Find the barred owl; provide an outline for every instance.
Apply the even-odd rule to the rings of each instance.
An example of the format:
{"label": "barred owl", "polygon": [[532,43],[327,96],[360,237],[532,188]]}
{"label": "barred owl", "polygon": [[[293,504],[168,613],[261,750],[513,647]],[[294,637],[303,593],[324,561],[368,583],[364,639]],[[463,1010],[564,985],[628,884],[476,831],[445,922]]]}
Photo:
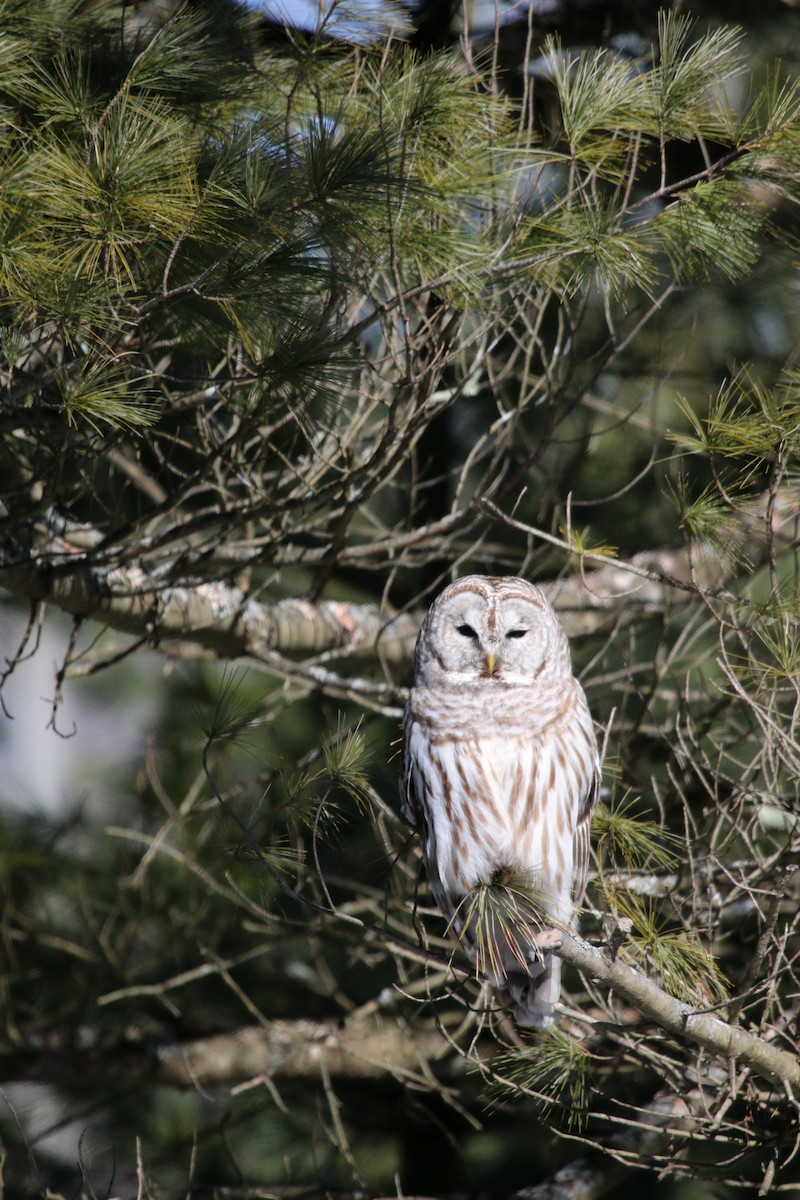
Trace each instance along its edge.
{"label": "barred owl", "polygon": [[582,688],[573,675],[567,638],[550,604],[539,589],[521,578],[466,576],[447,587],[432,604],[420,631],[416,647],[414,683],[404,717],[403,811],[420,832],[423,859],[434,898],[478,971],[499,987],[513,1004],[518,1026],[544,1027],[552,1024],[560,990],[560,959],[537,948],[534,935],[545,927],[568,927],[585,888],[589,845],[589,820],[598,794],[599,760],[590,714]]}

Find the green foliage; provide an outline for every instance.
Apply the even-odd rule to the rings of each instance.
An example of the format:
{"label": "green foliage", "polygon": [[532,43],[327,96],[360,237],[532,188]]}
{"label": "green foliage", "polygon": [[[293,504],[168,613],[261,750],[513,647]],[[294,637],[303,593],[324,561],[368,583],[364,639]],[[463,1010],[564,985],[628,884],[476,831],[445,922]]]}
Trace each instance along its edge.
{"label": "green foliage", "polygon": [[73,376],[62,376],[57,380],[67,421],[72,425],[83,419],[99,432],[98,423],[102,422],[121,429],[133,430],[152,424],[157,420],[158,410],[154,403],[143,397],[147,393],[135,391],[135,381],[128,380],[122,370],[116,370],[101,363],[84,365]]}
{"label": "green foliage", "polygon": [[[79,359],[84,343],[94,356],[124,353],[156,324],[213,354],[234,336],[278,395],[296,396],[312,387],[344,348],[324,316],[339,293],[369,271],[399,271],[408,287],[425,277],[467,303],[515,256],[506,209],[519,203],[508,182],[525,179],[525,153],[534,164],[543,154],[518,145],[511,108],[451,57],[416,59],[410,53],[334,61],[310,52],[294,84],[292,60],[267,55],[270,71],[260,69],[246,20],[234,25],[243,53],[222,94],[218,83],[226,52],[201,13],[174,17],[134,52],[119,40],[115,24],[63,13],[67,33],[56,49],[49,24],[11,3],[0,87],[9,116],[4,135],[2,284],[6,325],[26,320],[28,341],[36,346],[51,327]],[[563,135],[578,168],[564,197],[517,222],[518,258],[537,250],[536,273],[574,291],[592,277],[621,298],[631,286],[656,294],[663,256],[684,277],[721,269],[736,278],[753,263],[763,217],[740,183],[711,174],[646,218],[636,215],[635,175],[647,157],[631,158],[636,139],[711,136],[733,142],[715,81],[736,70],[737,35],[727,30],[697,37],[689,20],[664,20],[655,65],[635,72],[603,50],[573,59],[552,45],[548,53],[562,111]],[[763,121],[766,141],[785,135],[792,99],[781,91],[772,102],[780,111]],[[92,419],[129,428],[135,399],[121,413],[97,391]],[[96,70],[97,59],[108,64],[116,56],[117,78]],[[79,44],[87,36],[98,44],[93,58]],[[598,178],[608,178],[613,190],[597,189]],[[75,371],[67,360],[55,373]]]}
{"label": "green foliage", "polygon": [[652,224],[661,252],[666,255],[675,274],[682,279],[708,278],[712,272],[722,271],[733,281],[754,265],[759,255],[759,238],[764,222],[764,212],[746,203],[746,184],[728,180],[718,180],[711,182],[698,182],[690,193],[678,196],[657,215]]}
{"label": "green foliage", "polygon": [[618,547],[611,545],[593,545],[588,537],[589,530],[580,530],[571,525],[568,529],[562,527],[560,531],[568,542],[571,550],[576,556],[580,558],[586,555],[591,555],[595,558],[608,558],[613,560],[618,554]]}
{"label": "green foliage", "polygon": [[504,871],[490,882],[473,887],[461,900],[451,920],[451,927],[459,938],[467,938],[475,948],[475,968],[477,974],[504,977],[509,953],[523,971],[526,967],[531,930],[544,929],[548,924],[543,914],[544,900],[526,878]]}
{"label": "green foliage", "polygon": [[733,112],[728,93],[730,82],[746,70],[742,55],[742,31],[733,27],[721,27],[702,33],[692,18],[660,12],[659,18],[658,60],[654,70],[644,75],[643,86],[646,90],[653,134],[661,138],[692,138],[698,136],[726,141],[732,136]]}
{"label": "green foliage", "polygon": [[659,982],[668,993],[698,1008],[714,1007],[727,998],[727,981],[712,954],[696,940],[661,916],[651,900],[621,890],[615,896],[615,906],[619,915],[630,919],[634,925],[631,937],[624,945],[622,953]]}
{"label": "green foliage", "polygon": [[549,39],[545,47],[545,56],[559,95],[563,134],[572,155],[612,178],[619,177],[620,164],[625,161],[625,140],[614,136],[613,132],[633,130],[640,127],[646,106],[640,80],[626,62],[614,58],[607,50],[592,50],[580,55],[565,54],[557,40]]}
{"label": "green foliage", "polygon": [[598,859],[603,864],[607,857],[613,860],[619,858],[625,866],[631,870],[645,868],[656,870],[669,870],[675,866],[680,842],[677,837],[654,821],[633,811],[637,800],[624,798],[622,802],[611,807],[600,801],[592,814],[592,833]]}
{"label": "green foliage", "polygon": [[795,685],[800,679],[800,629],[798,622],[800,615],[800,596],[796,595],[780,599],[781,610],[755,626],[753,643],[750,653],[751,662],[756,681],[760,684]]}
{"label": "green foliage", "polygon": [[800,453],[800,399],[796,376],[788,374],[773,387],[762,385],[741,374],[723,386],[709,404],[707,416],[701,417],[684,401],[681,406],[682,411],[693,429],[692,435],[676,434],[671,439],[688,451],[748,461],[751,469],[773,463],[779,454],[787,467]]}
{"label": "green foliage", "polygon": [[[426,64],[401,56],[392,72],[339,66],[329,79],[312,71],[294,87],[289,117],[282,93],[287,67],[264,74],[245,63],[228,77],[224,107],[218,104],[218,87],[208,87],[205,104],[187,103],[186,87],[220,71],[202,15],[183,14],[168,23],[134,55],[124,47],[115,48],[122,72],[114,87],[93,69],[95,62],[68,39],[53,58],[48,30],[28,26],[5,61],[0,91],[17,114],[5,126],[3,202],[5,312],[9,323],[26,316],[29,343],[38,345],[47,329],[53,345],[68,344],[78,360],[59,363],[54,377],[74,375],[84,353],[132,356],[132,340],[181,328],[181,341],[217,353],[232,336],[241,342],[272,396],[289,399],[318,390],[329,371],[339,380],[349,361],[323,312],[342,283],[387,263],[387,222],[412,276],[429,265],[467,286],[470,270],[463,261],[463,230],[457,240],[444,230],[471,188],[491,185],[496,169],[485,133],[502,121],[502,106],[478,97],[471,79],[442,59]],[[83,408],[97,420],[122,429],[147,420],[146,405],[136,417],[133,398],[120,411],[111,388],[93,388],[90,399],[76,400],[72,383],[64,414]],[[115,32],[92,26],[85,17],[75,26],[101,40],[104,54],[111,55]],[[459,139],[472,158],[470,173],[454,173],[452,149]],[[76,311],[78,281],[91,306]],[[90,378],[103,374],[99,362],[91,362]]]}
{"label": "green foliage", "polygon": [[521,1089],[536,1096],[541,1105],[544,1118],[562,1123],[570,1130],[579,1130],[585,1123],[591,1080],[591,1056],[583,1045],[560,1029],[555,1027],[537,1033],[533,1042],[506,1055],[498,1055],[493,1064],[497,1077],[494,1091],[499,1096]]}
{"label": "green foliage", "polygon": [[354,800],[360,808],[367,808],[370,803],[370,795],[367,770],[371,757],[360,723],[351,729],[346,729],[340,714],[336,734],[322,744],[322,749],[325,771],[332,787],[341,789]]}
{"label": "green foliage", "polygon": [[264,698],[262,694],[249,692],[244,685],[246,675],[239,669],[226,669],[218,681],[212,677],[207,680],[205,686],[208,693],[204,703],[195,705],[195,716],[203,737],[209,746],[220,742],[237,744],[242,742],[246,734],[257,732],[263,725],[263,714]]}
{"label": "green foliage", "polygon": [[740,523],[741,511],[736,509],[729,494],[720,492],[718,486],[710,485],[697,495],[690,495],[689,485],[684,475],[679,475],[676,480],[676,494],[680,510],[682,526],[693,540],[703,543],[712,548],[719,557],[738,567],[744,565],[746,561],[741,548]]}
{"label": "green foliage", "polygon": [[545,50],[559,94],[563,133],[573,155],[617,179],[620,164],[625,162],[628,147],[619,134],[635,132],[659,141],[701,136],[727,141],[731,139],[733,111],[726,97],[725,83],[745,69],[741,52],[742,31],[729,27],[702,33],[691,17],[660,13],[657,41],[646,60],[632,68],[629,60],[602,49],[571,56],[563,54],[558,43],[550,39]]}
{"label": "green foliage", "polygon": [[[318,751],[310,755],[301,763],[295,763],[276,747],[263,763],[265,789],[259,796],[259,804],[268,807],[278,819],[272,823],[268,853],[284,854],[283,846],[289,838],[295,844],[291,857],[301,860],[304,856],[299,829],[311,829],[316,839],[330,834],[345,817],[342,801],[347,796],[362,813],[368,810],[372,801],[368,772],[373,753],[358,722],[348,729],[343,714],[339,712],[335,732],[322,736]],[[222,761],[217,751],[229,748],[243,752],[246,759],[263,758],[262,743],[267,722],[264,713],[266,701],[263,690],[250,687],[244,673],[236,670],[224,672],[218,683],[208,680],[209,698],[194,708],[205,743],[205,755],[214,754],[213,778]],[[228,812],[237,792],[235,787],[232,796],[223,802]],[[258,849],[265,850],[263,840]]]}
{"label": "green foliage", "polygon": [[604,876],[609,865],[619,862],[630,872],[672,872],[672,887],[677,883],[677,872],[681,859],[682,839],[652,820],[634,813],[635,800],[610,808],[600,802],[593,815],[592,830],[601,871],[598,880],[603,907],[632,922],[632,931],[623,944],[621,955],[641,967],[669,993],[697,1007],[715,1005],[727,996],[725,978],[713,956],[690,929],[682,928],[664,914],[662,905],[647,895],[639,895],[613,874],[607,883]]}

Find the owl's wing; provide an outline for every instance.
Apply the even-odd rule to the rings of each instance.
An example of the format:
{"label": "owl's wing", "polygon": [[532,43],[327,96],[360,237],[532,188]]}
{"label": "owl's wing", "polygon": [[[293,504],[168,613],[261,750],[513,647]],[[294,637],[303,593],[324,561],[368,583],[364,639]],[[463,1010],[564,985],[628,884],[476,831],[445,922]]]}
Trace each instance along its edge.
{"label": "owl's wing", "polygon": [[422,828],[424,809],[416,792],[408,747],[408,728],[411,720],[408,705],[403,716],[403,738],[402,771],[400,780],[401,802],[401,814],[410,826]]}
{"label": "owl's wing", "polygon": [[582,902],[585,895],[590,849],[590,826],[592,813],[599,797],[600,781],[599,761],[595,759],[589,785],[581,801],[573,838],[573,880],[572,901],[578,907]]}
{"label": "owl's wing", "polygon": [[[404,746],[401,791],[401,810],[404,817],[418,832],[425,871],[434,899],[448,922],[453,919],[462,896],[452,896],[442,881],[437,858],[434,826],[429,811],[429,799],[424,790],[425,772],[418,767],[414,770],[414,756],[409,750],[410,736],[414,721],[408,707],[404,716]],[[469,943],[462,939],[465,949],[470,952]],[[453,928],[458,932],[458,923]]]}

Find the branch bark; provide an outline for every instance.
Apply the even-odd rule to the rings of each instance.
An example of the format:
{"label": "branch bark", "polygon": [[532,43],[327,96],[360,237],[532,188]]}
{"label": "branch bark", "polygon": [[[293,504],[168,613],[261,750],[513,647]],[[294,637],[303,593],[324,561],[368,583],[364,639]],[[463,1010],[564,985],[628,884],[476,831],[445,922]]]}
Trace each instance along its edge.
{"label": "branch bark", "polygon": [[75,571],[54,573],[52,561],[30,560],[20,563],[0,563],[0,584],[13,594],[33,601],[43,601],[73,616],[94,620],[114,630],[146,639],[154,646],[164,641],[190,642],[225,658],[247,657],[267,663],[272,653],[301,657],[337,651],[348,657],[375,659],[379,657],[393,665],[407,664],[411,659],[420,617],[406,613],[390,619],[376,606],[330,601],[311,603],[302,599],[286,599],[271,603],[260,603],[238,588],[222,582],[203,582],[194,586],[164,587],[136,566],[114,568],[102,573],[77,563]]}
{"label": "branch bark", "polygon": [[669,995],[639,971],[617,958],[613,959],[607,951],[593,947],[582,939],[566,933],[557,933],[558,944],[550,946],[562,959],[605,985],[636,1008],[644,1016],[681,1041],[691,1041],[722,1061],[741,1060],[763,1079],[790,1089],[800,1096],[800,1059],[738,1026],[732,1025],[706,1012],[698,1011],[687,1004]]}
{"label": "branch bark", "polygon": [[[384,1078],[388,1075],[418,1074],[423,1066],[447,1052],[449,1046],[438,1032],[416,1032],[411,1036],[408,1030],[394,1019],[383,1020],[379,1014],[369,1018],[339,1023],[304,1020],[276,1020],[265,1026],[246,1027],[233,1034],[223,1034],[176,1046],[159,1055],[159,1081],[173,1086],[240,1084],[255,1077],[274,1079],[318,1079],[323,1068],[330,1077],[357,1079]],[[452,1075],[453,1059],[448,1073]]]}
{"label": "branch bark", "polygon": [[0,1077],[4,1080],[67,1083],[78,1085],[149,1082],[172,1087],[239,1087],[262,1078],[272,1080],[319,1080],[323,1071],[328,1077],[355,1080],[385,1079],[389,1076],[420,1078],[423,1070],[430,1079],[430,1063],[446,1057],[443,1069],[448,1078],[467,1071],[468,1061],[452,1054],[448,1041],[436,1031],[414,1031],[413,1036],[397,1019],[374,1014],[344,1021],[280,1020],[189,1041],[155,1045],[82,1029],[76,1042],[73,1033],[51,1034],[46,1045],[11,1048],[0,1054]]}
{"label": "branch bark", "polygon": [[[422,613],[385,614],[376,605],[296,599],[262,603],[237,587],[219,581],[170,586],[138,565],[99,568],[93,565],[85,529],[72,538],[68,529],[51,536],[30,556],[7,544],[0,549],[0,585],[16,596],[48,603],[73,616],[95,620],[110,628],[158,644],[165,642],[190,643],[224,658],[250,658],[268,665],[275,654],[298,658],[327,654],[403,668],[410,663]],[[635,555],[628,561],[610,561],[588,554],[579,561],[602,564],[569,577],[541,584],[571,637],[601,634],[682,602],[688,594],[719,592],[731,575],[734,564],[719,557],[712,548],[701,544],[691,548],[663,548]],[[766,496],[739,518],[738,550],[755,568],[767,561],[776,543],[780,549],[796,544],[799,504],[795,490],[784,488],[771,508],[771,525],[767,523],[768,500]],[[485,515],[572,552],[569,542],[520,524],[489,504]]]}
{"label": "branch bark", "polygon": [[[45,1048],[13,1048],[0,1055],[0,1077],[7,1079],[49,1081],[74,1077],[74,1081],[90,1082],[94,1062],[107,1083],[110,1072],[128,1082],[146,1080],[176,1087],[236,1086],[255,1079],[317,1079],[323,1069],[331,1077],[358,1079],[430,1075],[430,1063],[440,1060],[447,1076],[469,1070],[470,1058],[451,1055],[452,1045],[438,1031],[417,1029],[412,1033],[396,1019],[375,1013],[342,1021],[281,1020],[155,1048],[146,1042],[117,1041],[90,1046],[91,1032],[83,1029],[79,1048],[66,1035],[60,1040],[56,1034]],[[677,1040],[692,1042],[723,1062],[740,1060],[760,1077],[800,1096],[800,1059],[740,1027],[693,1008],[670,995],[636,969],[574,935],[550,931],[546,948],[604,985]]]}

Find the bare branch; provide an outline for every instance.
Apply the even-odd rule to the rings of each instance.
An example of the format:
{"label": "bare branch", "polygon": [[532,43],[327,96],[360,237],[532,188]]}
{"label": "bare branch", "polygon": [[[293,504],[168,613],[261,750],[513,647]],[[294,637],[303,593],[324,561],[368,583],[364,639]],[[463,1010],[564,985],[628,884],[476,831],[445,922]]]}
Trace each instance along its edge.
{"label": "bare branch", "polygon": [[[331,601],[309,602],[299,598],[262,603],[239,588],[220,581],[171,586],[139,566],[120,566],[100,570],[93,562],[84,528],[75,535],[53,536],[37,557],[24,558],[5,549],[5,562],[0,563],[0,582],[9,591],[32,601],[43,601],[75,616],[96,620],[112,629],[146,639],[153,645],[172,640],[192,643],[225,658],[246,657],[269,664],[273,653],[300,658],[329,653],[401,668],[411,661],[420,613],[384,614],[377,606]],[[602,563],[596,569],[540,585],[556,608],[570,636],[586,636],[604,632],[620,622],[633,622],[698,593],[717,594],[730,575],[732,566],[702,544],[690,550],[665,548],[639,553],[626,563],[587,553],[578,558]],[[741,551],[755,567],[767,561],[774,538],[793,545],[800,509],[795,491],[786,486],[777,503],[765,495],[741,519]],[[487,515],[574,554],[569,542],[516,522],[493,505],[485,505]],[[771,531],[765,526],[768,503],[772,520]]]}
{"label": "bare branch", "polygon": [[339,649],[346,657],[380,658],[397,665],[410,661],[419,621],[406,613],[390,620],[375,606],[329,601],[310,603],[301,599],[286,599],[270,604],[251,599],[243,590],[222,582],[204,582],[194,586],[165,587],[138,567],[117,567],[102,574],[79,561],[70,573],[53,573],[52,562],[32,560],[0,567],[0,581],[9,592],[45,602],[75,616],[93,619],[117,631],[146,638],[154,646],[165,640],[180,640],[201,646],[224,658],[248,657],[266,662],[271,652],[308,656]]}
{"label": "bare branch", "polygon": [[706,1012],[698,1011],[670,996],[644,975],[618,958],[612,960],[608,954],[575,936],[559,934],[560,944],[552,947],[560,957],[609,988],[638,1009],[643,1015],[680,1040],[690,1040],[721,1060],[742,1060],[756,1073],[769,1081],[794,1089],[800,1089],[800,1063],[794,1055],[775,1046],[737,1026],[731,1025]]}
{"label": "bare branch", "polygon": [[392,1015],[371,1014],[343,1021],[277,1020],[191,1041],[160,1046],[154,1055],[152,1046],[144,1041],[109,1039],[104,1032],[82,1031],[83,1043],[75,1046],[70,1035],[52,1034],[47,1048],[21,1048],[2,1054],[0,1068],[5,1078],[45,1082],[72,1078],[85,1084],[94,1074],[85,1050],[94,1041],[96,1053],[88,1056],[97,1065],[98,1079],[146,1080],[168,1086],[192,1088],[217,1086],[238,1087],[261,1080],[320,1079],[323,1069],[329,1077],[357,1080],[376,1079],[392,1076],[416,1076],[431,1063],[447,1056],[446,1075],[467,1071],[467,1061],[453,1056],[444,1037],[435,1031],[412,1033]]}
{"label": "bare branch", "polygon": [[323,1066],[329,1076],[356,1079],[382,1078],[386,1075],[417,1073],[422,1065],[442,1056],[447,1050],[447,1044],[440,1034],[414,1032],[413,1036],[393,1017],[386,1019],[376,1016],[344,1022],[272,1021],[265,1027],[251,1027],[173,1047],[160,1055],[159,1076],[162,1082],[175,1086],[234,1084],[260,1076],[273,1079],[302,1078],[319,1078]]}

